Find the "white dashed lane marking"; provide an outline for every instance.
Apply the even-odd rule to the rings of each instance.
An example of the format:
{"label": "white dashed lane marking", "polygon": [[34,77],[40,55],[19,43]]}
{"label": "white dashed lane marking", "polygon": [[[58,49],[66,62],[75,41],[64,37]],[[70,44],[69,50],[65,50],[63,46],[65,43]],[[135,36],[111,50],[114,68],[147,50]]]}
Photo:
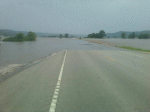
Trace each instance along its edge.
{"label": "white dashed lane marking", "polygon": [[64,66],[67,53],[67,50],[66,50],[64,58],[60,72],[57,83],[55,88],[54,93],[50,107],[50,108],[49,112],[55,112],[57,101],[60,87],[62,77]]}

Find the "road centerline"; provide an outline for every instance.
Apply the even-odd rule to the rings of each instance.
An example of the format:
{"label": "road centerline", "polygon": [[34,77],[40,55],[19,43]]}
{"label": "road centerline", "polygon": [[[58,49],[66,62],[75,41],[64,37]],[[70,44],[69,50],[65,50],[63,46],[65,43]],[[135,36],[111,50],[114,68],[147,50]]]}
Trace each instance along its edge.
{"label": "road centerline", "polygon": [[113,61],[115,61],[115,60],[107,56],[104,56],[107,58]]}
{"label": "road centerline", "polygon": [[67,53],[67,49],[65,53],[65,54],[61,68],[58,79],[54,92],[52,100],[50,107],[50,108],[49,112],[55,112],[57,101],[59,93],[60,86],[63,73],[64,66],[66,58]]}

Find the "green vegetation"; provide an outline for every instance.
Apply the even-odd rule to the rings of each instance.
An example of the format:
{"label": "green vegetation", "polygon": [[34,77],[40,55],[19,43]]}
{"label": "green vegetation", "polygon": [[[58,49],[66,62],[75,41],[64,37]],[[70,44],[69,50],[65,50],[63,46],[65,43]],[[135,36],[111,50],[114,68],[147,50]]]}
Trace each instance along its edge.
{"label": "green vegetation", "polygon": [[138,37],[138,39],[150,39],[150,35],[148,34],[140,34]]}
{"label": "green vegetation", "polygon": [[[135,36],[135,32],[132,32],[132,33],[128,35],[128,39],[136,39],[134,38],[143,39],[150,39],[150,34],[146,33],[142,33],[138,35],[140,36],[136,35]],[[125,39],[126,37],[126,33],[122,33],[121,36],[121,38]]]}
{"label": "green vegetation", "polygon": [[35,41],[37,36],[35,33],[30,31],[26,37],[25,36],[25,41]]}
{"label": "green vegetation", "polygon": [[136,37],[135,32],[133,32],[127,37],[130,39],[134,39]]}
{"label": "green vegetation", "polygon": [[0,37],[0,42],[2,38],[3,37]]}
{"label": "green vegetation", "polygon": [[70,37],[76,37],[74,35],[70,35]]}
{"label": "green vegetation", "polygon": [[59,38],[62,38],[64,36],[61,34],[60,33]]}
{"label": "green vegetation", "polygon": [[125,39],[126,37],[126,33],[122,33],[121,36],[121,38]]}
{"label": "green vegetation", "polygon": [[47,36],[40,36],[43,37],[57,37],[57,35],[49,35]]}
{"label": "green vegetation", "polygon": [[66,32],[65,37],[68,38],[69,34],[67,33]]}
{"label": "green vegetation", "polygon": [[136,48],[128,46],[117,46],[117,47],[125,49],[134,50],[147,52],[150,52],[150,50],[146,50],[138,48]]}
{"label": "green vegetation", "polygon": [[93,33],[88,35],[88,38],[104,38],[102,37],[106,36],[105,32],[106,31],[102,30],[98,33]]}
{"label": "green vegetation", "polygon": [[27,36],[23,36],[25,35],[22,33],[17,34],[15,37],[10,37],[3,40],[4,41],[17,42],[30,41],[35,41],[37,36],[35,33],[30,31]]}

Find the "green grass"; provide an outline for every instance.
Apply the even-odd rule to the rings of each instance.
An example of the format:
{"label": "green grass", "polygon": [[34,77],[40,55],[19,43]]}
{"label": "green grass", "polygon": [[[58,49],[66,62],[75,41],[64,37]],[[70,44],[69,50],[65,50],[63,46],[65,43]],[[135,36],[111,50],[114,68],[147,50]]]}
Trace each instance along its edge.
{"label": "green grass", "polygon": [[136,48],[128,46],[117,46],[117,47],[125,49],[134,50],[147,52],[150,52],[150,50],[146,50],[138,48]]}

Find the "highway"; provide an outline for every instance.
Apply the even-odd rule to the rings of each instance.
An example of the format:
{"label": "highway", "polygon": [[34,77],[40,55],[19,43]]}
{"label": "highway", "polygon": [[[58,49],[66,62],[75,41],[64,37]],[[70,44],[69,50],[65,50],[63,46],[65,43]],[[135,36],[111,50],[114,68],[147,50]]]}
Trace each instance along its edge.
{"label": "highway", "polygon": [[[0,112],[150,112],[150,54],[145,53],[141,52],[119,49],[115,50],[115,48],[107,46],[107,50],[87,50],[73,50],[67,49],[46,58],[41,62],[1,82],[0,83]],[[102,47],[104,45],[98,45]]]}

